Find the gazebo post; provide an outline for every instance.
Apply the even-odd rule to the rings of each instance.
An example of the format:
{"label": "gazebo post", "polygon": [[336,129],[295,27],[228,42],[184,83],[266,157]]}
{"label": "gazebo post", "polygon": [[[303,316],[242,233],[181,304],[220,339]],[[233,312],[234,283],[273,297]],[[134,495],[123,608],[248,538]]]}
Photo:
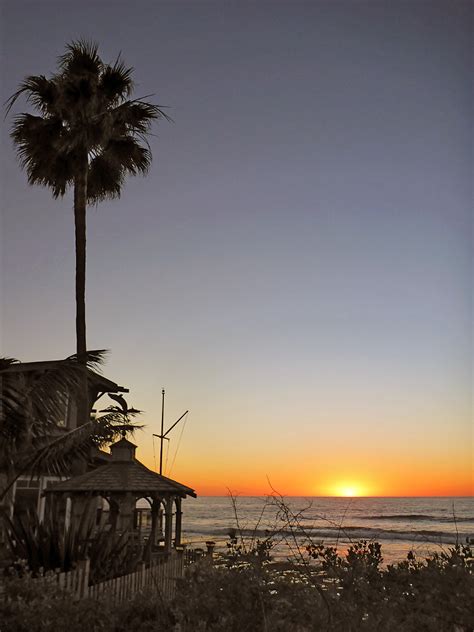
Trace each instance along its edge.
{"label": "gazebo post", "polygon": [[129,490],[120,498],[119,521],[120,526],[119,528],[121,532],[124,532],[130,530],[130,533],[133,529],[133,521],[135,506],[136,501],[134,496]]}
{"label": "gazebo post", "polygon": [[[63,526],[66,531],[71,525],[71,519],[72,507],[73,503],[71,494],[66,493],[59,496],[61,504],[63,505],[62,509],[64,509],[64,519]],[[62,516],[62,511],[61,514]]]}
{"label": "gazebo post", "polygon": [[165,552],[170,552],[172,547],[172,533],[173,511],[173,496],[167,496],[166,501],[165,518]]}
{"label": "gazebo post", "polygon": [[86,509],[86,497],[82,494],[78,494],[71,498],[72,504],[70,518],[71,524],[79,524]]}
{"label": "gazebo post", "polygon": [[70,494],[63,492],[65,493],[58,494],[54,496],[49,495],[45,495],[44,504],[44,520],[47,517],[57,519],[61,531],[63,532],[68,529],[70,522],[70,511],[71,507]]}
{"label": "gazebo post", "polygon": [[109,506],[109,522],[111,530],[115,532],[118,528],[119,512],[119,504],[116,497],[116,494],[111,494],[107,499]]}
{"label": "gazebo post", "polygon": [[150,538],[152,546],[156,546],[157,524],[158,522],[161,499],[158,497],[153,497],[153,500],[151,510],[151,529]]}
{"label": "gazebo post", "polygon": [[161,535],[161,539],[165,538],[164,537],[163,521],[164,511],[164,506],[162,507],[164,503],[164,499],[160,497],[160,500],[158,512],[158,520],[159,530]]}
{"label": "gazebo post", "polygon": [[176,505],[176,513],[175,536],[175,547],[181,546],[181,540],[182,520],[181,497],[176,497],[175,501]]}

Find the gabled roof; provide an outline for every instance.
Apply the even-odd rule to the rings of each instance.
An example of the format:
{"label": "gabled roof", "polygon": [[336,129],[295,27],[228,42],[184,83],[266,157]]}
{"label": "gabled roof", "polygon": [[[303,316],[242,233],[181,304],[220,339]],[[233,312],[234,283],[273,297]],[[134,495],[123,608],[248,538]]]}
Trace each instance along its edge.
{"label": "gabled roof", "polygon": [[145,495],[158,494],[171,494],[183,497],[188,496],[196,497],[195,491],[189,487],[152,471],[135,459],[131,461],[113,461],[96,469],[65,481],[56,484],[46,489],[46,493],[73,492],[85,492],[106,494],[112,492],[131,492]]}

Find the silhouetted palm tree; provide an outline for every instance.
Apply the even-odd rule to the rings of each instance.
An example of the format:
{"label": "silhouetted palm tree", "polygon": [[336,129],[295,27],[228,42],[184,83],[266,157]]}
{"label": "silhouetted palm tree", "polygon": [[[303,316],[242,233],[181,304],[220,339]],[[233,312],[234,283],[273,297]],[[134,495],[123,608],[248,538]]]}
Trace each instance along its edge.
{"label": "silhouetted palm tree", "polygon": [[98,45],[84,41],[77,41],[67,45],[65,54],[59,58],[58,72],[49,79],[42,75],[27,77],[6,104],[8,112],[22,94],[37,109],[38,115],[21,113],[14,120],[11,135],[16,145],[22,167],[26,169],[29,183],[50,187],[54,197],[63,196],[70,186],[74,192],[75,242],[76,254],[76,337],[78,362],[86,365],[85,282],[86,260],[86,208],[88,204],[119,196],[126,175],[146,174],[150,165],[152,155],[146,138],[153,119],[168,118],[159,107],[150,103],[143,98],[131,99],[133,85],[131,68],[127,68],[119,58],[113,65],[107,65],[98,57]]}

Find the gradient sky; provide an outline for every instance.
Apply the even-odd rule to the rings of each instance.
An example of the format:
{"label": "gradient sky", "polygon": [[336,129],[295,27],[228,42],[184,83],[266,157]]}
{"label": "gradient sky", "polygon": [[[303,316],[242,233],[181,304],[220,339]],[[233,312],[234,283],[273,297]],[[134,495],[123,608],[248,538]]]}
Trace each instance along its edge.
{"label": "gradient sky", "polygon": [[[112,62],[121,50],[125,62],[135,68],[136,97],[155,93],[155,102],[168,107],[175,124],[159,124],[151,141],[154,160],[149,176],[127,180],[121,199],[88,210],[87,346],[111,350],[104,374],[131,390],[129,403],[144,410],[145,430],[136,436],[139,458],[153,468],[152,432],[159,432],[161,387],[167,389],[167,426],[189,407],[189,416],[171,476],[206,494],[269,492],[269,482],[283,494],[340,494],[346,486],[369,495],[464,495],[473,493],[472,366],[472,4],[467,2],[135,2],[29,2],[4,0],[1,4],[2,103],[27,74],[51,74],[66,42],[82,37],[98,41],[103,59]],[[28,187],[8,136],[11,116],[2,127],[1,353],[26,361],[66,357],[75,351],[74,306],[74,246],[72,196],[55,201],[46,189]],[[179,427],[172,434],[171,455],[178,445]]]}

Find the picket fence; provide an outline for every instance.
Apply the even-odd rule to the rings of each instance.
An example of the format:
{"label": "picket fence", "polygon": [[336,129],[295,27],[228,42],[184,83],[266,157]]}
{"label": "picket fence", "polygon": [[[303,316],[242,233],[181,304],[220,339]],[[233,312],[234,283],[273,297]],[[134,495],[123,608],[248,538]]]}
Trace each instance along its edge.
{"label": "picket fence", "polygon": [[[184,557],[182,553],[175,553],[157,560],[148,566],[141,564],[139,569],[135,572],[98,583],[89,586],[89,559],[79,563],[76,569],[68,572],[50,573],[45,576],[32,580],[36,583],[47,585],[56,585],[64,594],[77,600],[86,598],[105,599],[114,603],[119,603],[131,599],[138,592],[148,587],[153,588],[165,599],[170,599],[175,595],[177,579],[182,578],[184,571]],[[0,597],[2,592],[0,585]]]}

